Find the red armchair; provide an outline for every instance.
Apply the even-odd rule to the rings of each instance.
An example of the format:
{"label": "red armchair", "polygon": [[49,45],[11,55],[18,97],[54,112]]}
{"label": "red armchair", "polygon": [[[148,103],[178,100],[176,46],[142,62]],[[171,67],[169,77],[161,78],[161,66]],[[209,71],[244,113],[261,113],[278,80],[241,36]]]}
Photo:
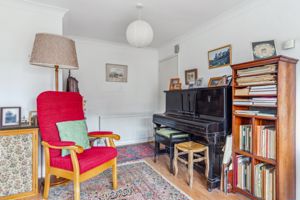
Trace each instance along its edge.
{"label": "red armchair", "polygon": [[[50,176],[53,175],[71,180],[74,182],[74,200],[80,200],[80,183],[97,175],[112,166],[112,171],[113,189],[117,189],[117,152],[113,140],[119,140],[120,136],[108,131],[100,132],[102,131],[93,132],[89,133],[89,137],[94,138],[108,138],[108,146],[104,147],[92,147],[86,150],[72,142],[61,141],[58,130],[56,126],[57,122],[77,120],[84,120],[83,103],[83,98],[79,93],[67,92],[49,92],[40,93],[37,99],[37,109],[39,125],[45,157],[46,166],[45,175],[44,198],[48,198],[50,183]],[[61,155],[61,149],[66,149],[70,150],[70,155],[63,157]]]}

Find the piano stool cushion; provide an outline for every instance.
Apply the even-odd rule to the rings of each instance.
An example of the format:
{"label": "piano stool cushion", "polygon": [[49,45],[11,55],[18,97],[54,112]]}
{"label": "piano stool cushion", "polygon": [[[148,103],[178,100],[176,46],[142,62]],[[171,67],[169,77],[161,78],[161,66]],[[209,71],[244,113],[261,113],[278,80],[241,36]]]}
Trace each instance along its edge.
{"label": "piano stool cushion", "polygon": [[[87,128],[85,120],[76,120],[74,121],[69,121],[56,123],[57,127],[58,128],[61,141],[68,141],[75,142],[77,146],[78,145],[84,148],[85,149],[89,149],[90,147],[90,145],[88,135]],[[70,154],[69,150],[63,149],[61,155],[64,156],[65,156]]]}
{"label": "piano stool cushion", "polygon": [[172,138],[182,138],[189,137],[189,134],[183,133],[180,131],[168,128],[163,128],[158,130],[157,129],[156,134],[163,136],[167,138],[171,138],[170,137],[172,133]]}

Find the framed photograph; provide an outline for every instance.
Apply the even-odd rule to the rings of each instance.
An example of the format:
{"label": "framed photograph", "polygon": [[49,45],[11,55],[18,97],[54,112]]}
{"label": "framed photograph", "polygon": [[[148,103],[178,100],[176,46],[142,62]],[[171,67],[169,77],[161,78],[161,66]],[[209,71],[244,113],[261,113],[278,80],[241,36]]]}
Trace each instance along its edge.
{"label": "framed photograph", "polygon": [[170,79],[169,90],[176,90],[181,89],[181,87],[180,78],[172,78]]}
{"label": "framed photograph", "polygon": [[0,117],[1,121],[0,125],[1,127],[18,126],[21,124],[21,107],[1,107],[0,110]]}
{"label": "framed photograph", "polygon": [[203,78],[201,78],[197,79],[197,81],[195,83],[195,87],[198,88],[202,86],[203,82]]}
{"label": "framed photograph", "polygon": [[213,77],[209,79],[208,87],[214,87],[219,86],[219,82],[224,78],[222,77]]}
{"label": "framed photograph", "polygon": [[276,52],[275,41],[273,40],[268,40],[270,41],[253,42],[252,45],[253,54],[254,60],[265,59],[265,58],[269,58],[277,55]]}
{"label": "framed photograph", "polygon": [[232,49],[231,45],[227,45],[216,49],[210,50],[208,53],[208,59],[209,67],[210,69],[215,68],[227,66],[230,66],[232,62]]}
{"label": "framed photograph", "polygon": [[37,111],[30,111],[29,114],[29,118],[28,119],[30,127],[31,126],[37,126],[38,125],[37,116]]}
{"label": "framed photograph", "polygon": [[185,83],[186,85],[195,84],[195,83],[197,79],[197,70],[196,68],[194,69],[186,70],[185,73]]}
{"label": "framed photograph", "polygon": [[109,82],[127,82],[128,68],[128,66],[127,65],[111,64],[107,63],[106,66],[106,81]]}

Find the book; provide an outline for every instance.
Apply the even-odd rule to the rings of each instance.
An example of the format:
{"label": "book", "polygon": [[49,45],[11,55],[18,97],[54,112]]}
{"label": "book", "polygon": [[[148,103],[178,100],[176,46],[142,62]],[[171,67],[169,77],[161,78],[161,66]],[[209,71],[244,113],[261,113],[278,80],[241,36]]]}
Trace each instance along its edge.
{"label": "book", "polygon": [[235,95],[248,95],[250,90],[250,88],[249,87],[245,87],[247,88],[237,89],[235,91]]}
{"label": "book", "polygon": [[249,157],[243,156],[237,156],[237,167],[238,165],[237,174],[237,187],[239,187],[241,189],[251,191],[251,161]]}
{"label": "book", "polygon": [[252,151],[252,125],[250,124],[246,124],[248,125],[240,125],[240,150],[246,151],[251,153]]}
{"label": "book", "polygon": [[267,75],[262,75],[247,77],[242,77],[236,78],[236,82],[239,83],[249,83],[254,82],[269,81],[275,81],[276,79],[276,75],[266,74]]}
{"label": "book", "polygon": [[237,75],[240,76],[246,76],[258,74],[265,73],[273,73],[277,72],[277,66],[275,65],[267,65],[259,67],[254,67],[245,69],[237,70]]}
{"label": "book", "polygon": [[257,134],[258,132],[257,139],[257,155],[260,156],[271,159],[276,159],[276,130],[274,125],[264,125],[262,126],[257,126]]}
{"label": "book", "polygon": [[275,84],[276,82],[276,80],[270,80],[268,81],[258,81],[244,82],[238,83],[238,86],[248,86],[255,85],[270,84]]}

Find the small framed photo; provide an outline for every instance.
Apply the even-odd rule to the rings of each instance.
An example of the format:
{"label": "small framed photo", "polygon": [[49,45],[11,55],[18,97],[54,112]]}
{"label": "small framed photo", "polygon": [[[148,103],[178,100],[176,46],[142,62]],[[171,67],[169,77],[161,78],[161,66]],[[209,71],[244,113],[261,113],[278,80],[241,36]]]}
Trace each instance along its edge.
{"label": "small framed photo", "polygon": [[176,90],[181,89],[181,87],[180,78],[172,78],[170,79],[169,90]]}
{"label": "small framed photo", "polygon": [[185,83],[186,85],[195,84],[195,83],[197,79],[197,70],[196,68],[194,69],[186,70],[185,73]]}
{"label": "small framed photo", "polygon": [[18,126],[21,124],[21,107],[1,107],[0,110],[0,116],[1,120],[0,127]]}
{"label": "small framed photo", "polygon": [[208,87],[214,87],[219,86],[220,81],[222,81],[223,77],[213,77],[209,79]]}
{"label": "small framed photo", "polygon": [[253,54],[254,60],[256,60],[268,58],[275,56],[276,56],[276,52],[275,41],[273,40],[268,40],[270,41],[253,42],[252,45]]}
{"label": "small framed photo", "polygon": [[127,82],[128,71],[128,67],[127,65],[111,64],[107,63],[106,66],[106,81],[109,82]]}
{"label": "small framed photo", "polygon": [[208,57],[209,69],[221,67],[228,66],[230,66],[232,62],[232,49],[231,45],[227,45],[216,49],[210,50],[208,53]]}
{"label": "small framed photo", "polygon": [[38,125],[37,116],[37,111],[30,111],[29,114],[29,118],[28,119],[30,127],[31,126],[37,126]]}
{"label": "small framed photo", "polygon": [[201,78],[197,79],[197,81],[195,83],[195,87],[198,88],[202,86],[203,82],[203,78]]}

